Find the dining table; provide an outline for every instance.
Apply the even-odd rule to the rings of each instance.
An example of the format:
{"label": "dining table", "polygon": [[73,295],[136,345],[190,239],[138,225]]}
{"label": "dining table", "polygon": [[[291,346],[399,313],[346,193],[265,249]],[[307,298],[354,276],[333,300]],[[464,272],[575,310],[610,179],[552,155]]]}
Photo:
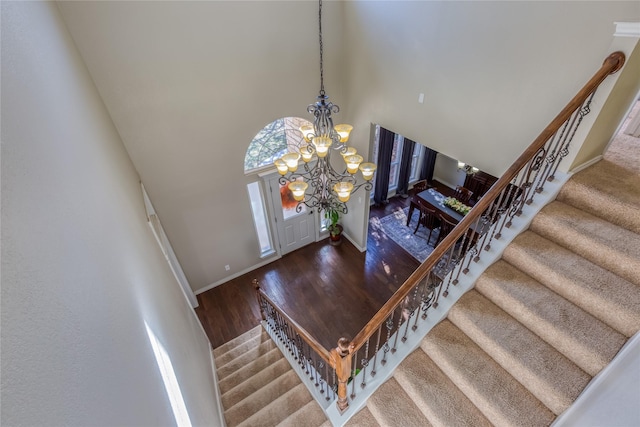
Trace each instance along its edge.
{"label": "dining table", "polygon": [[[456,223],[460,222],[464,216],[464,215],[445,205],[444,201],[448,198],[433,188],[428,189],[416,194],[417,202],[418,204],[430,206],[450,221]],[[470,229],[477,234],[482,234],[486,231],[483,223],[476,223],[470,225]],[[408,214],[407,225],[408,225],[415,207],[413,203],[410,206]]]}

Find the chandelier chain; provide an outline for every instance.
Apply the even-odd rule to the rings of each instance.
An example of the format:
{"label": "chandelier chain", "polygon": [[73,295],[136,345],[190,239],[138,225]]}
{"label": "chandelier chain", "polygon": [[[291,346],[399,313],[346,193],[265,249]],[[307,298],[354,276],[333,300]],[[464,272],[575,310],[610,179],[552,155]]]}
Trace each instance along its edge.
{"label": "chandelier chain", "polygon": [[322,0],[319,0],[319,14],[318,18],[319,22],[319,37],[320,69],[320,80],[321,82],[320,95],[323,96],[325,95],[324,87],[323,70],[323,50],[322,27]]}

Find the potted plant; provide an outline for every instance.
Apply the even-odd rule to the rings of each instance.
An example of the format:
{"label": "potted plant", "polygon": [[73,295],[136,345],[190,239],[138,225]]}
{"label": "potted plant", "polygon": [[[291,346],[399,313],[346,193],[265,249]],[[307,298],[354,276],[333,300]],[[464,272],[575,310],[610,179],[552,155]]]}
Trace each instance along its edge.
{"label": "potted plant", "polygon": [[339,210],[332,208],[327,208],[325,211],[325,218],[330,221],[327,227],[330,235],[330,245],[339,245],[341,242],[341,235],[344,228],[338,222],[340,218],[340,214]]}

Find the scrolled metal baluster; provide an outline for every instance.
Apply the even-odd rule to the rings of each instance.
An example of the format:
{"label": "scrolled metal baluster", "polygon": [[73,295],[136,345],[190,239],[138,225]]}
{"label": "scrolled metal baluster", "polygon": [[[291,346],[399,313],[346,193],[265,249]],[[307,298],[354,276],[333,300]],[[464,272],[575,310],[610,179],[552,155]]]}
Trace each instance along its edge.
{"label": "scrolled metal baluster", "polygon": [[394,323],[393,320],[394,311],[390,316],[385,322],[384,324],[387,331],[386,339],[383,346],[383,358],[381,362],[383,366],[386,364],[386,358],[387,354],[390,350],[389,342]]}
{"label": "scrolled metal baluster", "polygon": [[590,113],[590,105],[595,95],[597,89],[594,90],[589,98],[580,110],[580,116],[579,120],[574,129],[568,141],[560,151],[559,156],[559,160],[555,164],[554,168],[551,173],[551,175],[546,179],[549,181],[553,181],[559,165],[563,158],[567,156],[569,152],[569,148],[574,136],[584,117]]}
{"label": "scrolled metal baluster", "polygon": [[532,190],[536,181],[538,174],[546,156],[546,142],[545,146],[540,148],[531,160],[529,161],[525,170],[526,181],[523,187],[526,190],[520,207],[516,214],[518,216],[522,214],[522,210],[524,203],[531,204],[534,196],[529,197],[533,192]]}
{"label": "scrolled metal baluster", "polygon": [[412,318],[415,313],[415,308],[411,308],[411,306],[408,306],[404,314],[402,315],[406,316],[405,319],[405,328],[404,333],[401,339],[401,343],[405,343],[407,339],[407,335],[411,318]]}
{"label": "scrolled metal baluster", "polygon": [[412,327],[412,331],[416,331],[418,326],[417,326],[420,316],[418,316],[419,311],[421,310],[424,299],[427,286],[428,279],[428,275],[422,280],[421,280],[418,286],[422,290],[420,291],[419,292],[420,296],[418,304],[416,308],[416,314],[414,322],[414,324]]}
{"label": "scrolled metal baluster", "polygon": [[515,216],[519,216],[522,212],[522,208],[526,201],[527,196],[527,192],[531,184],[526,180],[528,180],[529,172],[528,174],[529,167],[533,159],[532,158],[519,172],[520,180],[518,186],[520,193],[508,212],[509,219],[506,225],[507,229],[511,227],[513,218]]}
{"label": "scrolled metal baluster", "polygon": [[379,348],[381,333],[382,325],[378,328],[376,344],[374,354],[374,359],[371,374],[372,377],[375,377],[376,374],[377,360]]}
{"label": "scrolled metal baluster", "polygon": [[558,157],[561,147],[563,143],[564,136],[568,127],[569,121],[570,120],[566,120],[561,130],[556,132],[550,139],[548,146],[549,147],[548,154],[545,160],[546,164],[544,170],[541,175],[541,179],[539,185],[535,189],[536,192],[539,193],[543,191],[543,185],[546,180],[551,169],[552,165]]}
{"label": "scrolled metal baluster", "polygon": [[365,354],[362,360],[361,359],[362,371],[362,379],[361,388],[365,389],[366,385],[366,375],[367,367],[369,363],[369,355],[368,357],[369,349],[369,344],[370,340],[369,339],[366,341],[365,348]]}
{"label": "scrolled metal baluster", "polygon": [[[320,392],[322,394],[324,394],[325,390],[324,389],[324,384],[325,382],[323,377],[322,376],[322,368],[326,368],[326,366],[322,359],[319,359],[318,366],[318,371],[316,376],[319,378]],[[318,386],[318,384],[315,385]]]}
{"label": "scrolled metal baluster", "polygon": [[436,276],[430,271],[429,276],[429,283],[426,291],[422,301],[422,309],[423,313],[421,317],[424,320],[426,320],[428,316],[428,311],[431,307],[435,299],[436,293],[436,288],[440,285],[438,285]]}
{"label": "scrolled metal baluster", "polygon": [[397,324],[395,337],[393,347],[392,345],[391,352],[392,354],[396,352],[397,350],[397,344],[400,333],[399,332],[403,323],[404,316],[403,315],[403,311],[405,304],[405,300],[403,300],[397,307],[400,311],[400,313]]}
{"label": "scrolled metal baluster", "polygon": [[452,270],[455,265],[451,266],[454,246],[449,249],[449,253],[445,254],[445,255],[441,261],[444,261],[444,267],[443,265],[442,270],[443,284],[444,280],[448,276],[446,287],[443,293],[443,297],[447,298],[448,294],[448,290],[452,280],[451,275],[447,276]]}

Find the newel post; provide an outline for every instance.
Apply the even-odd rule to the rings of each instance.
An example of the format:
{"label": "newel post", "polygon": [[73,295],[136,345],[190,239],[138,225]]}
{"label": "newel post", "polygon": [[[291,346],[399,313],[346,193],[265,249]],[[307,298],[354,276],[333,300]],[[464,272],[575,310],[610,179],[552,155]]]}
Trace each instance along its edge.
{"label": "newel post", "polygon": [[337,405],[340,412],[343,413],[349,406],[347,399],[347,383],[351,373],[352,355],[351,351],[352,347],[351,342],[345,338],[340,338],[338,341],[338,346],[331,350],[331,363],[335,369],[338,382],[337,399]]}
{"label": "newel post", "polygon": [[262,303],[262,299],[260,293],[260,288],[259,283],[257,279],[252,279],[252,283],[256,292],[256,295],[258,304],[260,311],[261,317],[263,321],[267,319],[266,318],[264,311],[264,307]]}

